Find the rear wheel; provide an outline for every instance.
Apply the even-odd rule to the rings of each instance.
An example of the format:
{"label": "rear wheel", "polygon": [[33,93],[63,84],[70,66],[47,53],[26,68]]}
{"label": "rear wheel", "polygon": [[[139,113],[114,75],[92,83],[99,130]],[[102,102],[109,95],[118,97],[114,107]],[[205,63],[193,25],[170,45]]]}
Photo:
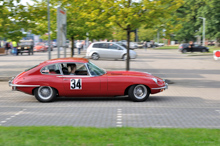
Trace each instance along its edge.
{"label": "rear wheel", "polygon": [[93,60],[98,60],[99,59],[99,55],[97,53],[93,53],[91,57],[92,57]]}
{"label": "rear wheel", "polygon": [[40,102],[50,102],[54,100],[56,98],[57,92],[56,90],[48,86],[42,86],[34,90],[34,94],[36,99]]}
{"label": "rear wheel", "polygon": [[188,50],[184,49],[183,48],[182,53],[186,53],[187,51]]}
{"label": "rear wheel", "polygon": [[147,87],[141,84],[137,84],[139,85],[135,85],[131,86],[128,92],[129,97],[133,100],[133,101],[138,102],[144,101],[148,99],[150,92]]}

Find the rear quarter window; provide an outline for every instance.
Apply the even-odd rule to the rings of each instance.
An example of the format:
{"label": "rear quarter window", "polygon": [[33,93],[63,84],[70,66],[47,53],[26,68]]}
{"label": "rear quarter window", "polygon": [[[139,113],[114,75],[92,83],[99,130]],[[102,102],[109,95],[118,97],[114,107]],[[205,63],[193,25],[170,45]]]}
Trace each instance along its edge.
{"label": "rear quarter window", "polygon": [[93,44],[93,48],[99,48],[99,44]]}

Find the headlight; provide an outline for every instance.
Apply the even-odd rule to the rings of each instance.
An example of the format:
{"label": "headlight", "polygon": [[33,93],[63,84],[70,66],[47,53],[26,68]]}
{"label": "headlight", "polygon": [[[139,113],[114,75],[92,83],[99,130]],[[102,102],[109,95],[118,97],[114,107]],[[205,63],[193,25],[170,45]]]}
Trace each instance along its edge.
{"label": "headlight", "polygon": [[152,78],[152,79],[157,85],[157,81],[158,82],[156,78]]}

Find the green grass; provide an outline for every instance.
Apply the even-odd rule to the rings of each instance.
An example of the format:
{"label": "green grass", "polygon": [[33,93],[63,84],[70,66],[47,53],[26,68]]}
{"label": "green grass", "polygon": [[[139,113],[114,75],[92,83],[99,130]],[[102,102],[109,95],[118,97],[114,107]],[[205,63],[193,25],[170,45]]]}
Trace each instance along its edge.
{"label": "green grass", "polygon": [[158,146],[179,146],[184,145],[215,146],[220,144],[220,129],[190,129],[158,128],[95,128],[72,127],[41,127],[0,127],[0,146],[27,146],[25,145],[37,146],[43,145],[50,146],[61,146],[69,145],[98,146],[125,146],[129,145],[134,146],[140,146],[153,145]]}
{"label": "green grass", "polygon": [[161,46],[163,47],[158,47],[154,49],[178,49],[178,46]]}
{"label": "green grass", "polygon": [[209,52],[213,53],[213,51],[218,50],[220,50],[220,47],[211,46],[210,48],[208,45],[209,51]]}
{"label": "green grass", "polygon": [[[156,49],[165,49],[163,50],[168,49],[178,49],[178,46],[165,46],[161,47],[154,48]],[[206,46],[209,48],[209,52],[207,53],[213,53],[214,50],[220,50],[220,47],[210,46]]]}

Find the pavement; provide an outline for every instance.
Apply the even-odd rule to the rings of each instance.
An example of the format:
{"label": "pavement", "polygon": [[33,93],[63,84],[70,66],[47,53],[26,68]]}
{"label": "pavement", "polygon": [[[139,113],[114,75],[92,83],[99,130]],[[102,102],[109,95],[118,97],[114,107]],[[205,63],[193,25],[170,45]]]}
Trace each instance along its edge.
{"label": "pavement", "polygon": [[[48,125],[53,126],[74,126],[97,127],[152,127],[161,128],[165,127],[176,128],[215,128],[220,129],[220,96],[219,92],[220,86],[220,60],[215,61],[211,55],[199,55],[202,53],[189,53],[183,54],[175,50],[159,50],[149,49],[145,51],[137,48],[138,57],[130,61],[130,69],[138,71],[149,72],[156,76],[170,80],[174,84],[170,84],[168,90],[158,94],[150,95],[149,99],[145,102],[132,102],[129,98],[125,97],[108,98],[104,97],[98,98],[60,98],[56,101],[51,103],[40,103],[33,96],[25,94],[21,92],[11,91],[5,79],[14,76],[18,73],[47,59],[48,57],[46,53],[36,53],[32,56],[25,55],[21,56],[0,56],[0,75],[3,80],[0,84],[0,126],[44,126]],[[101,60],[91,60],[96,65],[107,70],[125,70],[126,61],[118,60],[103,59]],[[56,58],[56,51],[53,51],[52,58]],[[74,57],[84,57],[85,51],[82,54]]]}

